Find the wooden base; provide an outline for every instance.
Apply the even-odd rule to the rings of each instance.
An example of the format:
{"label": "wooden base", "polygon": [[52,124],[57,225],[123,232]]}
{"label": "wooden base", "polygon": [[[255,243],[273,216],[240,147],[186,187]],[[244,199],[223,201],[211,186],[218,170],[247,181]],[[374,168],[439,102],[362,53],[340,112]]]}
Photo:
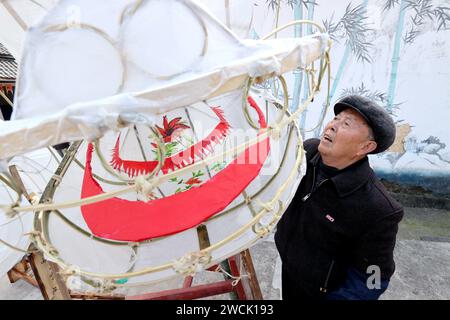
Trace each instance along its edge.
{"label": "wooden base", "polygon": [[[126,297],[127,300],[186,300],[203,298],[227,293],[234,294],[240,300],[262,300],[263,298],[259,285],[249,250],[245,250],[239,254],[229,258],[225,262],[227,271],[233,277],[225,276],[227,280],[202,285],[192,286],[193,277],[186,277],[182,288]],[[240,269],[241,261],[245,274],[240,274]],[[213,266],[207,270],[212,271],[217,270],[217,266]],[[234,280],[240,278],[239,282]]]}
{"label": "wooden base", "polygon": [[7,274],[10,283],[14,283],[20,280],[23,280],[27,282],[36,287],[40,287],[39,286],[36,280],[33,275],[32,271],[25,257],[20,262],[13,267]]}
{"label": "wooden base", "polygon": [[[231,257],[224,261],[221,265],[231,276],[224,274],[225,280],[201,285],[192,286],[194,278],[189,276],[185,278],[182,288],[142,294],[142,295],[129,296],[75,292],[68,289],[59,273],[59,269],[57,265],[45,260],[40,253],[31,253],[7,273],[11,284],[19,280],[24,280],[39,288],[45,300],[187,300],[203,298],[223,294],[230,293],[235,298],[241,300],[262,300],[263,298],[249,250],[245,250],[239,254]],[[210,271],[216,271],[218,267],[217,265],[207,269]],[[241,274],[240,265],[243,269],[243,274]],[[236,281],[239,277],[240,281]]]}

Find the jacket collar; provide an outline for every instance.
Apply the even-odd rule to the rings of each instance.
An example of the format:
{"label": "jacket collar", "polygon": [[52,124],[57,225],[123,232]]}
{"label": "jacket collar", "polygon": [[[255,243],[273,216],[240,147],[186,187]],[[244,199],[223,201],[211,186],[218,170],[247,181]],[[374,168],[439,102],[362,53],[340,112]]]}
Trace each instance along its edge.
{"label": "jacket collar", "polygon": [[[373,174],[373,172],[369,164],[368,157],[364,157],[364,158],[341,170],[341,172],[335,176],[330,179],[333,182],[340,197],[344,197],[349,195],[357,190],[363,186],[369,179]],[[309,161],[314,167],[318,167],[321,157],[318,151]]]}

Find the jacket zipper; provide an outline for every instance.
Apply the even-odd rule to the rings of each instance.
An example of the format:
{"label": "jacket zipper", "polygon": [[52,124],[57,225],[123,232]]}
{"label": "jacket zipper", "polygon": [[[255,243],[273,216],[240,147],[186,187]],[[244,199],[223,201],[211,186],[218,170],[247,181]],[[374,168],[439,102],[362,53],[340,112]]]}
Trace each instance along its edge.
{"label": "jacket zipper", "polygon": [[304,202],[309,199],[313,192],[317,190],[322,184],[328,180],[328,179],[323,180],[317,187],[317,188],[314,189],[315,182],[316,178],[316,167],[313,167],[313,182],[312,187],[310,193],[307,194],[301,199],[303,203]]}
{"label": "jacket zipper", "polygon": [[335,263],[335,262],[333,259],[332,261],[328,271],[327,277],[326,277],[324,285],[320,289],[321,292],[325,293],[327,292],[327,288],[330,276]]}
{"label": "jacket zipper", "polygon": [[[316,177],[316,168],[314,165],[313,170],[313,182],[312,186],[311,191],[302,198],[302,202],[304,202],[310,198],[311,194],[319,188],[322,184],[328,180],[328,179],[323,180],[317,187],[317,188],[314,189]],[[320,289],[321,292],[325,293],[327,292],[327,288],[330,276],[335,263],[335,262],[333,259],[332,261],[327,274],[324,285]]]}

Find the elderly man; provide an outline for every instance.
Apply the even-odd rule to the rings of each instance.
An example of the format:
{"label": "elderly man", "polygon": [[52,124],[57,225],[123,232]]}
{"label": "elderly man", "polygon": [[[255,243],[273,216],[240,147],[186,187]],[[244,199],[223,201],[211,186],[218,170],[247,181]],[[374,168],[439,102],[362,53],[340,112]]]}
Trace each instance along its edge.
{"label": "elderly man", "polygon": [[395,269],[393,253],[399,223],[403,216],[403,208],[391,198],[370,167],[367,155],[382,152],[391,146],[395,138],[395,128],[392,118],[384,109],[364,97],[354,95],[345,97],[334,106],[335,117],[326,126],[321,139],[311,139],[304,142],[307,161],[307,171],[292,202],[277,226],[275,241],[282,260],[282,293],[283,299],[303,298],[308,299],[376,299],[384,292]]}

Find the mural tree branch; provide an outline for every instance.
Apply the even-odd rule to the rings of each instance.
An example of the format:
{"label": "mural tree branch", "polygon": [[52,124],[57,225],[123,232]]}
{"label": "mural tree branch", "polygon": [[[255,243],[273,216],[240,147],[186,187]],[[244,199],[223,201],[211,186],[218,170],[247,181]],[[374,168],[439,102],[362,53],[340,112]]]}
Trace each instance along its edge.
{"label": "mural tree branch", "polygon": [[[345,89],[343,89],[339,98],[340,99],[348,95],[359,95],[367,97],[371,100],[375,101],[381,106],[387,109],[388,97],[387,93],[375,90],[375,91],[371,90],[365,86],[363,81],[359,87],[352,87]],[[392,116],[396,116],[393,110],[396,110],[400,108],[401,103],[393,105],[392,110],[388,111]]]}
{"label": "mural tree branch", "polygon": [[[334,79],[330,93],[330,102],[332,100],[343,74],[351,53],[355,56],[359,62],[366,62],[370,63],[372,60],[369,49],[373,46],[367,39],[369,33],[373,31],[370,27],[367,21],[368,17],[366,11],[368,0],[365,0],[363,3],[354,7],[349,3],[342,18],[337,23],[333,22],[333,14],[329,20],[322,21],[331,37],[334,41],[339,42],[340,39],[346,39],[345,44],[345,51],[338,68],[337,74]],[[323,129],[321,124],[314,132],[314,136],[318,137]],[[326,108],[324,104],[319,119],[323,119],[326,112]]]}
{"label": "mural tree branch", "polygon": [[[405,44],[412,45],[417,37],[420,35],[426,25],[433,22],[436,26],[436,31],[447,30],[450,19],[450,7],[442,6],[433,6],[432,0],[402,0],[400,6],[399,19],[398,17],[392,60],[391,75],[388,92],[388,110],[392,109],[394,103],[397,78],[400,57],[401,39]],[[385,2],[383,10],[386,11],[393,9],[399,4],[399,0],[389,0]],[[403,35],[403,31],[407,14],[410,16],[410,21],[407,32]]]}
{"label": "mural tree branch", "polygon": [[[317,5],[317,2],[313,0],[285,0],[284,2],[292,8],[290,9],[295,9],[293,8],[302,3],[307,9],[310,4],[315,5]],[[281,0],[266,0],[266,2],[271,9],[274,10],[278,9],[281,6],[282,2]]]}

